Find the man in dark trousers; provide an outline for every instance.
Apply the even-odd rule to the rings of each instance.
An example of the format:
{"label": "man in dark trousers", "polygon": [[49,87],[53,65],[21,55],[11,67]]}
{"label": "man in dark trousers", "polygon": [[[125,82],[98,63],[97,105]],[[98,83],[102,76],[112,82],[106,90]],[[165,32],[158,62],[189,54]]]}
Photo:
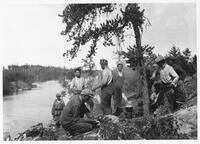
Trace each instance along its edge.
{"label": "man in dark trousers", "polygon": [[108,66],[108,61],[105,59],[101,59],[100,62],[101,67],[103,71],[101,75],[101,80],[100,84],[97,84],[99,85],[93,87],[92,90],[94,91],[99,88],[101,88],[101,94],[100,99],[101,97],[101,102],[100,107],[103,113],[103,115],[105,115],[112,114],[111,105],[111,98],[113,94],[113,78],[112,71]]}
{"label": "man in dark trousers", "polygon": [[[61,117],[60,119],[62,127],[72,135],[75,135],[83,133],[90,131],[95,128],[99,125],[99,122],[95,120],[93,120],[93,116],[88,109],[85,104],[85,102],[86,102],[92,98],[93,98],[94,95],[92,91],[88,89],[84,89],[81,93],[82,94],[73,96],[65,107],[61,115]],[[84,118],[84,115],[87,115],[88,118]]]}
{"label": "man in dark trousers", "polygon": [[114,108],[115,112],[113,114],[117,116],[120,115],[121,111],[122,112],[120,108],[121,107],[122,95],[122,90],[124,82],[124,72],[122,71],[123,69],[123,63],[120,61],[118,61],[117,64],[117,69],[115,70],[113,70],[113,76],[114,92],[113,98],[114,104]]}
{"label": "man in dark trousers", "polygon": [[165,106],[166,110],[167,113],[171,113],[174,112],[174,101],[175,103],[174,90],[176,89],[178,80],[179,80],[179,76],[178,75],[172,67],[166,63],[166,61],[163,56],[159,55],[155,60],[159,67],[160,67],[159,74],[160,72],[161,88],[160,94],[158,98],[158,101],[160,104]]}

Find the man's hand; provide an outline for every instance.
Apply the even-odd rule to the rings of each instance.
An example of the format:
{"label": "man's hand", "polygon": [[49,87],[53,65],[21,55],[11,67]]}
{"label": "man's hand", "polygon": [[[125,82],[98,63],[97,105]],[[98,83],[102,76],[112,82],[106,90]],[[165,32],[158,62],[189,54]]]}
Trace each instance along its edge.
{"label": "man's hand", "polygon": [[172,87],[176,87],[178,85],[174,83],[174,82],[170,83],[174,86]]}
{"label": "man's hand", "polygon": [[94,125],[93,123],[94,128],[96,128],[100,127],[100,122],[96,120],[94,120]]}
{"label": "man's hand", "polygon": [[97,126],[100,126],[100,121],[95,120]]}

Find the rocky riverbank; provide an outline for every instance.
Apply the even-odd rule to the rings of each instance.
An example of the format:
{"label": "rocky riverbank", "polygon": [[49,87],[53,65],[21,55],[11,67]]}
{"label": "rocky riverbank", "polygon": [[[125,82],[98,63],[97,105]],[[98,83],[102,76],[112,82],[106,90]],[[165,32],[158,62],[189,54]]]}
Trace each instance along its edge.
{"label": "rocky riverbank", "polygon": [[120,118],[112,115],[108,115],[103,118],[98,119],[101,121],[100,127],[94,130],[87,133],[81,134],[73,137],[66,134],[63,128],[56,129],[54,125],[52,124],[44,128],[42,123],[33,126],[24,132],[20,133],[16,138],[11,138],[8,133],[4,133],[4,140],[26,141],[47,140],[129,140],[152,139],[197,139],[197,105],[182,109],[172,114],[168,114],[160,117],[151,117],[147,118],[143,117],[128,119],[122,117]]}
{"label": "rocky riverbank", "polygon": [[[15,138],[11,138],[8,133],[4,133],[4,140],[18,140],[23,141],[32,140],[30,141],[39,140],[129,140],[152,139],[197,139],[197,78],[195,74],[193,77],[188,77],[184,82],[187,94],[187,98],[186,102],[176,112],[169,114],[162,115],[162,111],[161,110],[147,118],[145,117],[141,117],[142,113],[142,106],[135,98],[139,99],[134,93],[127,97],[134,110],[133,112],[132,119],[130,119],[123,113],[118,117],[111,115],[106,116],[103,118],[99,117],[99,121],[101,122],[100,127],[94,130],[87,133],[81,134],[73,137],[66,134],[63,128],[56,129],[54,124],[44,127],[42,123],[33,126],[29,129],[21,133]],[[96,99],[94,111],[98,109],[98,99]],[[98,110],[95,112],[99,114]]]}

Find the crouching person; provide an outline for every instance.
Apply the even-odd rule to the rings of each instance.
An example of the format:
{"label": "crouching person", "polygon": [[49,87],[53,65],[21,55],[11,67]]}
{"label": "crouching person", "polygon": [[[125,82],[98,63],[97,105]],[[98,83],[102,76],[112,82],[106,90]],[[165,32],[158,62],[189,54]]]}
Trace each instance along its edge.
{"label": "crouching person", "polygon": [[60,125],[60,116],[62,111],[65,106],[65,104],[63,100],[61,98],[61,94],[56,94],[56,99],[53,104],[52,108],[51,113],[55,122],[56,122],[56,125],[59,129]]}
{"label": "crouching person", "polygon": [[[85,89],[80,93],[82,94],[73,96],[65,107],[61,115],[60,120],[62,127],[68,132],[72,135],[75,135],[83,133],[90,131],[95,128],[99,125],[99,122],[94,120],[93,121],[93,116],[88,109],[85,104],[85,102],[89,101],[94,95],[91,90]],[[84,116],[85,115],[89,118],[84,118]]]}

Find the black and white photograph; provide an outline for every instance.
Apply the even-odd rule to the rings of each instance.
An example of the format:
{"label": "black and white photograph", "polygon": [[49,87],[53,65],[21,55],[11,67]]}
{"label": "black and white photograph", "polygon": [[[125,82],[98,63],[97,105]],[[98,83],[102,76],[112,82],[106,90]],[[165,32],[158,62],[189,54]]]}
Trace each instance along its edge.
{"label": "black and white photograph", "polygon": [[1,39],[2,43],[1,50],[1,63],[2,103],[1,114],[2,120],[1,125],[2,141],[70,141],[95,140],[93,141],[117,140],[121,143],[125,140],[141,141],[148,140],[198,140],[197,62],[197,58],[198,2],[194,0],[172,2],[164,1],[149,2],[145,1],[109,1],[79,2],[65,1],[55,3],[49,2],[15,2],[11,1],[1,5]]}

